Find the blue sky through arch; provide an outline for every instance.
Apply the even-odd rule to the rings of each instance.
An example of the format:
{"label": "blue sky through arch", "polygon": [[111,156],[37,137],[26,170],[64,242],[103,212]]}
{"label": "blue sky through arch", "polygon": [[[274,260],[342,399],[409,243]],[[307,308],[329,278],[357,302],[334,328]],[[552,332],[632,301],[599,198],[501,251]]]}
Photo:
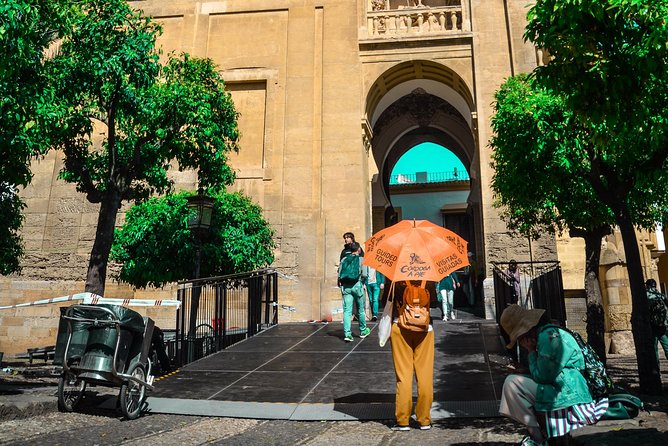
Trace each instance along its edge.
{"label": "blue sky through arch", "polygon": [[467,172],[462,162],[449,150],[437,144],[431,143],[423,143],[414,147],[405,153],[399,160],[392,170],[391,177],[393,180],[398,175],[413,175],[417,172],[425,172],[429,173],[444,172],[452,172],[456,166],[458,172]]}

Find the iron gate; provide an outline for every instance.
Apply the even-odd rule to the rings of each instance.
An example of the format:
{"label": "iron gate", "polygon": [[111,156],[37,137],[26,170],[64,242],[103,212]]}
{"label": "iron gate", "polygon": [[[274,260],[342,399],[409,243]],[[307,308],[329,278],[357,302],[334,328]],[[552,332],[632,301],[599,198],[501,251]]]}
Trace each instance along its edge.
{"label": "iron gate", "polygon": [[256,334],[265,329],[278,323],[277,301],[278,295],[277,273],[273,270],[259,270],[254,272],[187,281],[178,283],[177,299],[182,303],[177,313],[175,340],[175,357],[178,364],[183,365],[209,355]]}
{"label": "iron gate", "polygon": [[516,262],[518,267],[520,280],[520,294],[516,297],[515,284],[507,272],[509,263],[505,262],[493,263],[494,292],[495,298],[496,320],[499,324],[502,311],[509,305],[515,303],[525,308],[536,308],[545,309],[548,317],[562,326],[566,326],[566,314],[561,269],[558,260],[548,262]]}

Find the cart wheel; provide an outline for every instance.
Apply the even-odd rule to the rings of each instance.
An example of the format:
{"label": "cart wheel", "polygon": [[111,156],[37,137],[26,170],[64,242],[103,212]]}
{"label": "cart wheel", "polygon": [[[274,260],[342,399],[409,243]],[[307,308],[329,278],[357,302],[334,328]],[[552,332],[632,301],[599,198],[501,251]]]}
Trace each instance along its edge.
{"label": "cart wheel", "polygon": [[58,409],[62,412],[73,412],[76,407],[80,402],[84,395],[86,387],[86,382],[77,378],[76,376],[70,373],[63,373],[59,379],[58,388]]}
{"label": "cart wheel", "polygon": [[[126,419],[131,420],[138,418],[141,412],[145,397],[146,389],[145,385],[129,380],[121,384],[120,395],[120,403],[121,409]],[[143,382],[146,382],[146,372],[144,368],[141,364],[136,364],[130,371],[128,374]]]}

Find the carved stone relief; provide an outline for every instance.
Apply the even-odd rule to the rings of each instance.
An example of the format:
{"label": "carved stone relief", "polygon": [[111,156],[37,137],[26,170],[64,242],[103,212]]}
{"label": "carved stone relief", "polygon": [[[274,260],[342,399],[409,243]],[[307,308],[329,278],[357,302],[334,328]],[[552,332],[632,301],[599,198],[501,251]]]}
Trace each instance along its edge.
{"label": "carved stone relief", "polygon": [[450,116],[468,126],[465,120],[457,110],[450,104],[435,96],[428,93],[423,88],[417,88],[407,95],[398,100],[394,104],[384,111],[374,126],[374,133],[377,134],[386,126],[399,117],[407,117],[416,124],[422,127],[428,127],[433,121],[434,116],[439,112]]}

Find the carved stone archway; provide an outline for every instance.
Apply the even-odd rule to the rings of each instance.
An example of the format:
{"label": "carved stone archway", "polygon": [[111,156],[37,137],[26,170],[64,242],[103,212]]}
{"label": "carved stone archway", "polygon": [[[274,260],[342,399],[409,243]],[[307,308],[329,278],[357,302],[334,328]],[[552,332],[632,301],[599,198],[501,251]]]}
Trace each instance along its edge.
{"label": "carved stone archway", "polygon": [[460,159],[471,176],[473,172],[472,165],[475,155],[475,141],[467,122],[458,110],[442,99],[427,92],[423,89],[417,88],[409,94],[399,99],[386,109],[377,120],[373,128],[373,138],[371,142],[373,157],[378,167],[379,175],[377,181],[381,187],[385,198],[389,205],[389,180],[393,168],[401,156],[413,147],[423,142],[433,142],[449,149]]}

